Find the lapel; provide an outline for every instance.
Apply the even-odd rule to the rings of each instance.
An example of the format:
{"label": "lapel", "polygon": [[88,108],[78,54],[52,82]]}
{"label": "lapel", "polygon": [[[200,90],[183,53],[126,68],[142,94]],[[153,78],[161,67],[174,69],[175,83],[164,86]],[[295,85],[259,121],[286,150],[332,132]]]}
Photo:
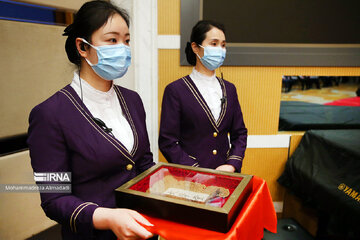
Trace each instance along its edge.
{"label": "lapel", "polygon": [[[135,135],[137,136],[136,131],[134,131],[135,127],[136,126],[132,126],[132,128],[134,136],[134,146],[130,154],[129,152],[125,146],[118,140],[110,134],[104,131],[101,127],[96,124],[91,113],[84,104],[76,93],[74,89],[69,85],[68,85],[59,91],[65,95],[75,108],[87,121],[91,127],[99,133],[102,137],[106,139],[108,143],[115,147],[124,157],[132,163],[135,164],[135,163],[132,159],[137,148],[137,143],[135,146],[135,142],[138,143],[138,141],[137,137],[135,139]],[[130,117],[130,118],[132,122],[131,115]]]}
{"label": "lapel", "polygon": [[134,144],[132,150],[129,154],[133,157],[135,153],[138,148],[138,136],[136,128],[133,120],[131,116],[130,112],[128,108],[125,100],[118,86],[114,85],[114,88],[119,100],[122,110],[123,113],[125,113],[125,116],[131,127],[134,138]]}
{"label": "lapel", "polygon": [[193,81],[192,80],[189,75],[182,78],[182,79],[186,85],[189,89],[191,93],[195,98],[202,108],[207,116],[211,124],[217,133],[218,131],[219,133],[219,127],[223,120],[226,113],[227,107],[227,95],[225,85],[222,79],[217,78],[220,84],[222,91],[222,95],[225,100],[221,105],[221,111],[218,120],[216,121],[211,111],[203,97]]}

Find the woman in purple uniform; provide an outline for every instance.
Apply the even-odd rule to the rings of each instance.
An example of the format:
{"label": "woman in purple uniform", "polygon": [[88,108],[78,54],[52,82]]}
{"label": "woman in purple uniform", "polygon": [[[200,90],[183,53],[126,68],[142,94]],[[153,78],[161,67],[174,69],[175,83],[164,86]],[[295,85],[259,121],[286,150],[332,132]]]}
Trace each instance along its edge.
{"label": "woman in purple uniform", "polygon": [[67,38],[65,47],[68,59],[78,67],[71,83],[32,110],[29,119],[28,142],[32,166],[35,173],[44,172],[71,172],[71,193],[54,192],[41,194],[41,205],[47,216],[62,225],[62,237],[67,240],[76,239],[145,239],[153,236],[141,225],[152,225],[137,212],[127,209],[116,208],[114,190],[143,171],[154,165],[145,123],[145,112],[141,99],[137,93],[113,84],[113,79],[122,77],[126,72],[131,62],[129,24],[128,16],[126,12],[105,1],[92,1],[84,4],[76,14],[74,22],[65,29],[64,34]]}
{"label": "woman in purple uniform", "polygon": [[159,139],[159,146],[162,153],[169,162],[192,166],[209,168],[232,172],[240,172],[245,152],[247,140],[247,130],[244,124],[242,112],[239,103],[235,86],[231,83],[215,76],[215,70],[221,66],[225,58],[226,50],[225,30],[222,24],[204,20],[198,22],[192,29],[191,38],[185,49],[188,62],[195,67],[190,74],[171,83],[166,87],[163,98]]}

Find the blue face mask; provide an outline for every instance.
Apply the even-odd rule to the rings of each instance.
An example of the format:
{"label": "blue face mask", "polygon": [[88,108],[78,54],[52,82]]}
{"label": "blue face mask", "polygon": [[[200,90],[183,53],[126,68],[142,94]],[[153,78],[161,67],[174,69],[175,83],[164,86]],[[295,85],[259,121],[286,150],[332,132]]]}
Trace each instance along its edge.
{"label": "blue face mask", "polygon": [[85,59],[87,62],[100,77],[107,80],[113,80],[121,77],[126,73],[129,66],[131,62],[131,51],[130,47],[123,44],[109,45],[98,46],[94,46],[89,43],[84,39],[82,39],[83,42],[94,48],[97,52],[98,62],[97,64],[93,64],[87,59]]}
{"label": "blue face mask", "polygon": [[204,66],[210,70],[214,70],[216,69],[222,65],[226,55],[226,49],[221,47],[214,47],[208,46],[204,47],[200,45],[199,46],[203,48],[204,48],[204,55],[201,59],[199,55],[197,55]]}

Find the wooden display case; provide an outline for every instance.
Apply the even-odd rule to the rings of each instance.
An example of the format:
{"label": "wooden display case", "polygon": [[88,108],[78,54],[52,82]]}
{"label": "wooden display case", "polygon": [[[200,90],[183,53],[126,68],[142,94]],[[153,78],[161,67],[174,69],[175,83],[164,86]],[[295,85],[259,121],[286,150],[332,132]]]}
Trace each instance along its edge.
{"label": "wooden display case", "polygon": [[240,210],[250,194],[252,190],[252,176],[238,173],[231,173],[202,168],[198,168],[168,163],[159,163],[118,188],[116,190],[116,202],[118,207],[134,209],[147,215],[220,232],[227,232],[231,227]]}

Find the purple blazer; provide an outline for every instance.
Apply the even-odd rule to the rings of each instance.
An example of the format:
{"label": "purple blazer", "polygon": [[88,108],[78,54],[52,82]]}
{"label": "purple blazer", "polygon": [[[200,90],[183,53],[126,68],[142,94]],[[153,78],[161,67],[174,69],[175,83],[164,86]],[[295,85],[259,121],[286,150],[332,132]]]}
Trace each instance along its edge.
{"label": "purple blazer", "polygon": [[196,166],[214,169],[223,164],[229,164],[234,166],[239,173],[241,171],[242,161],[244,157],[247,141],[247,130],[245,126],[235,87],[232,83],[218,78],[223,93],[222,106],[219,118],[215,120],[209,108],[193,81],[188,75],[169,84],[165,89],[163,97],[159,138],[159,146],[162,153],[169,162],[191,166]]}
{"label": "purple blazer", "polygon": [[143,171],[154,165],[146,128],[144,107],[138,94],[130,90],[114,85],[120,104],[133,131],[134,137],[134,146],[130,153],[116,138],[107,133],[92,120],[91,114],[71,86],[68,85],[37,106],[31,111],[29,119],[28,142],[30,152],[31,162],[34,172],[71,172],[72,176],[71,182],[72,188],[72,194],[56,193],[41,193],[41,206],[48,217],[62,224],[62,233],[63,239],[117,239],[111,231],[100,231],[93,228],[92,217],[94,211],[98,206],[116,208],[114,190]]}

